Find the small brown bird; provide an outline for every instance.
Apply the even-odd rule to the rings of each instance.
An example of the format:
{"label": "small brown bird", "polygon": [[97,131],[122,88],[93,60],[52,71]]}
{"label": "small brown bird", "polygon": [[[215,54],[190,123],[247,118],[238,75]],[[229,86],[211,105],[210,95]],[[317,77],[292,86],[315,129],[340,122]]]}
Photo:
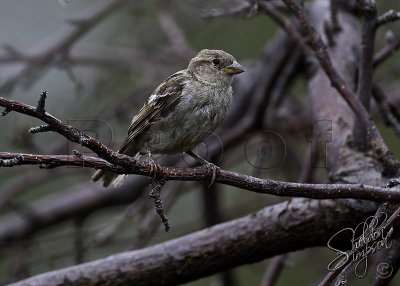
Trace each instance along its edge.
{"label": "small brown bird", "polygon": [[[173,154],[185,152],[207,167],[213,169],[213,179],[215,175],[215,166],[191,151],[197,144],[203,140],[221,124],[232,99],[232,89],[231,85],[233,76],[244,71],[232,55],[221,50],[211,50],[203,49],[190,62],[188,68],[172,75],[158,86],[138,113],[133,119],[126,138],[118,152],[137,158],[142,155],[148,154],[150,160],[154,163],[151,154]],[[117,188],[123,183],[126,176],[107,171],[99,170],[92,177],[93,181],[103,180],[103,184],[106,188],[112,181]]]}

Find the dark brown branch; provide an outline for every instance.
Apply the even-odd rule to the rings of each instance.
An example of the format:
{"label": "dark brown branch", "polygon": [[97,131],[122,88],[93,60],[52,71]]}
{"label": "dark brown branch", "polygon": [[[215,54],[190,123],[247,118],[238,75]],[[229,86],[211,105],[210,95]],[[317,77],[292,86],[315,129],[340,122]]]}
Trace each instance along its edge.
{"label": "dark brown branch", "polygon": [[378,27],[382,25],[387,23],[396,21],[400,19],[400,12],[397,12],[393,10],[389,10],[382,15],[378,17],[376,25]]}
{"label": "dark brown branch", "polygon": [[341,30],[338,19],[338,0],[330,0],[330,7],[331,25],[331,31],[334,33],[340,32]]}
{"label": "dark brown branch", "polygon": [[7,108],[6,108],[2,111],[1,116],[6,116],[10,111],[11,113],[11,110]]}
{"label": "dark brown branch", "polygon": [[45,125],[36,126],[38,127],[33,127],[29,129],[29,133],[35,134],[36,133],[52,131],[56,131],[55,130],[52,126],[48,124],[43,124]]}
{"label": "dark brown branch", "polygon": [[[142,248],[148,243],[151,238],[155,236],[159,227],[159,216],[150,207],[139,222],[138,220],[137,230],[137,234],[132,240],[129,245],[127,249],[130,250],[134,250]],[[163,197],[163,205],[165,209],[169,209],[174,202],[177,198],[185,182],[179,181],[170,182],[168,186],[163,189],[164,196]],[[146,195],[146,200],[148,204],[148,198]]]}
{"label": "dark brown branch", "polygon": [[47,97],[47,91],[42,91],[40,95],[36,109],[36,112],[41,113],[45,113],[45,101]]}
{"label": "dark brown branch", "polygon": [[278,254],[301,249],[311,246],[324,245],[331,236],[342,228],[356,225],[372,212],[362,208],[341,209],[329,203],[301,200],[291,202],[295,208],[291,208],[287,202],[272,206],[245,217],[228,222],[144,249],[118,254],[111,257],[42,274],[14,284],[11,286],[34,285],[81,285],[94,282],[99,286],[104,285],[112,281],[114,286],[131,285],[149,286],[176,285],[226,270],[242,264],[255,262]]}
{"label": "dark brown branch", "polygon": [[274,6],[268,2],[264,1],[263,2],[259,2],[258,4],[263,11],[273,19],[286,31],[289,36],[297,45],[303,54],[306,56],[313,54],[313,52],[311,48],[307,45],[303,39],[303,36],[299,33],[294,25],[287,19],[280,14],[278,10],[276,10]]}
{"label": "dark brown branch", "polygon": [[[289,9],[291,11],[295,14],[299,21],[301,26],[305,31],[309,39],[310,45],[321,66],[330,80],[333,87],[335,87],[357,116],[371,137],[371,145],[375,147],[379,152],[384,154],[383,159],[389,165],[397,165],[397,162],[395,161],[385,145],[381,136],[375,125],[372,121],[367,111],[353,92],[348,87],[346,83],[333,66],[330,56],[327,51],[327,49],[320,36],[312,25],[307,15],[299,4],[292,0],[283,0]],[[282,27],[291,35],[285,26]]]}
{"label": "dark brown branch", "polygon": [[273,257],[269,265],[266,273],[261,284],[259,285],[264,286],[273,286],[275,285],[280,274],[284,266],[284,263],[286,259],[287,255],[286,254],[282,254],[278,256]]}
{"label": "dark brown branch", "polygon": [[375,67],[384,61],[392,55],[396,50],[400,48],[400,38],[399,38],[395,41],[391,41],[385,45],[382,49],[375,54],[373,62],[374,67]]}
{"label": "dark brown branch", "polygon": [[[390,189],[386,188],[360,184],[306,184],[286,182],[265,179],[261,179],[221,169],[214,182],[237,187],[258,193],[280,196],[301,197],[316,199],[327,199],[350,198],[375,201],[385,201],[400,202],[400,188],[396,187]],[[18,165],[42,165],[54,167],[63,166],[76,166],[100,169],[122,174],[138,174],[147,176],[151,176],[151,167],[148,163],[142,162],[138,162],[136,167],[127,167],[119,165],[115,165],[100,158],[85,156],[78,158],[74,155],[45,155],[23,154],[0,152],[0,158],[10,167]],[[158,174],[168,180],[197,181],[206,181],[210,179],[211,174],[204,167],[192,168],[166,167],[161,167]],[[127,165],[126,161],[123,165]]]}
{"label": "dark brown branch", "polygon": [[163,208],[163,204],[160,196],[162,188],[165,184],[166,182],[164,178],[162,177],[158,177],[153,181],[152,186],[152,191],[150,192],[150,196],[153,200],[154,206],[157,213],[161,219],[162,222],[165,228],[165,231],[168,232],[170,227],[170,224],[168,219],[165,214],[165,212]]}
{"label": "dark brown branch", "polygon": [[[400,265],[400,245],[399,236],[391,240],[391,247],[388,249],[383,249],[379,254],[379,264],[377,263],[374,280],[371,286],[385,286],[394,285],[390,283],[396,275],[399,269]],[[396,236],[396,234],[393,235]]]}
{"label": "dark brown branch", "polygon": [[80,144],[88,148],[101,157],[112,163],[118,163],[130,167],[135,166],[136,162],[132,157],[121,154],[108,148],[100,142],[87,135],[80,130],[72,126],[65,123],[46,112],[45,113],[38,111],[35,107],[25,104],[8,99],[0,97],[0,105],[11,110],[37,118],[51,126],[58,133],[64,136],[69,140]]}
{"label": "dark brown branch", "polygon": [[[360,0],[361,11],[364,16],[363,18],[361,52],[361,57],[358,72],[357,92],[357,96],[364,107],[365,107],[366,111],[369,111],[372,89],[373,61],[375,37],[377,18],[377,12],[374,0]],[[361,122],[357,120],[354,126],[353,135],[354,133],[354,141],[357,147],[363,150],[367,150],[369,142],[368,137],[368,133]]]}
{"label": "dark brown branch", "polygon": [[392,126],[395,131],[399,136],[400,134],[400,123],[393,112],[383,91],[378,85],[374,84],[373,86],[372,93],[374,98],[380,109],[382,116],[384,119],[386,124]]}

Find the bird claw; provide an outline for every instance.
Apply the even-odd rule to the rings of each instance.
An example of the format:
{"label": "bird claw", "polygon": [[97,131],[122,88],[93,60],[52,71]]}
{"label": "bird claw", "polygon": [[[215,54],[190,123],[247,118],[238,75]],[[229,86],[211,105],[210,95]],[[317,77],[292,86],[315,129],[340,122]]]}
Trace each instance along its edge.
{"label": "bird claw", "polygon": [[192,157],[198,162],[207,168],[207,172],[212,172],[212,176],[211,181],[208,187],[210,188],[214,183],[216,176],[217,170],[219,173],[220,169],[220,168],[214,164],[209,162],[203,158],[194,153],[191,150],[185,151],[188,155]]}
{"label": "bird claw", "polygon": [[208,162],[203,165],[207,168],[207,172],[212,172],[212,176],[209,186],[208,184],[208,188],[209,188],[214,184],[216,176],[217,170],[219,173],[220,169],[220,168],[214,164],[209,162]]}
{"label": "bird claw", "polygon": [[161,172],[162,168],[154,159],[152,156],[151,152],[149,148],[147,148],[148,160],[149,165],[150,163],[150,173],[152,174],[153,178],[157,177]]}

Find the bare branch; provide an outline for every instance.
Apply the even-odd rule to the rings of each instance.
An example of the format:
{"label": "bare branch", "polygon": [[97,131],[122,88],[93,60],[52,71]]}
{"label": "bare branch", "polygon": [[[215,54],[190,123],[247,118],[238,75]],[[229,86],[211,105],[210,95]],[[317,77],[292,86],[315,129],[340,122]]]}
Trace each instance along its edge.
{"label": "bare branch", "polygon": [[387,23],[397,21],[399,18],[400,20],[400,12],[397,12],[393,10],[389,10],[382,15],[378,17],[376,25],[378,27]]}
{"label": "bare branch", "polygon": [[37,118],[51,126],[58,133],[64,136],[69,140],[80,144],[88,148],[103,158],[113,163],[118,162],[123,165],[130,167],[135,166],[136,162],[132,157],[121,154],[108,148],[100,142],[87,135],[80,130],[63,122],[46,112],[44,113],[39,111],[35,107],[8,99],[0,97],[0,105],[11,110]]}
{"label": "bare branch", "polygon": [[[330,202],[319,204],[315,201],[295,200],[290,205],[286,202],[266,208],[248,216],[228,222],[144,249],[114,255],[107,258],[38,275],[10,285],[14,286],[31,285],[46,285],[50,286],[63,284],[78,285],[79,281],[94,282],[100,286],[112,280],[114,286],[130,284],[147,286],[152,285],[175,285],[213,274],[242,264],[254,262],[283,253],[311,246],[324,245],[326,241],[332,234],[349,225],[356,225],[371,212],[361,208],[340,208]],[[321,221],[324,217],[327,227],[321,228]],[[331,220],[326,216],[328,212],[335,220]],[[308,231],[298,231],[299,227]]]}
{"label": "bare branch", "polygon": [[7,108],[6,108],[2,111],[1,116],[6,116],[10,111],[11,113],[11,110]]}
{"label": "bare branch", "polygon": [[[358,70],[358,75],[357,96],[367,111],[369,111],[372,88],[373,62],[375,35],[377,19],[377,12],[375,2],[374,0],[360,0],[361,10],[363,14],[362,39],[361,58]],[[363,124],[360,121],[356,121],[353,132],[354,136],[354,141],[357,147],[363,150],[367,150],[369,145],[368,138],[368,134],[364,128]]]}
{"label": "bare branch", "polygon": [[33,127],[29,129],[29,133],[35,134],[36,133],[52,131],[56,131],[55,130],[52,126],[48,124],[43,124],[45,125],[36,126],[38,127]]}
{"label": "bare branch", "polygon": [[337,15],[338,13],[338,5],[337,0],[330,0],[330,12],[331,20],[332,32],[335,33],[340,32],[341,30],[341,28],[339,24]]}
{"label": "bare branch", "polygon": [[163,207],[162,201],[160,195],[162,188],[165,184],[166,182],[164,178],[162,177],[158,177],[153,181],[152,186],[152,191],[150,192],[150,196],[153,200],[154,202],[154,206],[157,213],[160,217],[163,224],[165,228],[165,231],[168,232],[170,225],[169,221],[165,214]]}
{"label": "bare branch", "polygon": [[15,155],[8,159],[0,159],[0,167],[13,167],[18,165],[22,165],[24,161],[24,159],[23,155]]}
{"label": "bare branch", "polygon": [[307,45],[303,39],[303,36],[299,33],[294,25],[288,20],[280,14],[278,10],[276,10],[274,6],[268,2],[264,1],[258,3],[265,13],[275,20],[288,34],[291,39],[297,44],[302,53],[306,56],[313,54],[313,52],[311,48]]}
{"label": "bare branch", "polygon": [[400,134],[400,123],[392,111],[387,99],[383,91],[378,85],[374,84],[373,87],[372,92],[373,96],[377,103],[380,109],[382,115],[386,123],[387,124],[393,127],[395,131],[399,136]]}
{"label": "bare branch", "polygon": [[[395,202],[400,202],[400,188],[396,186],[390,189],[386,188],[360,184],[307,184],[278,181],[267,179],[262,179],[221,169],[218,175],[216,175],[215,182],[232,186],[248,190],[256,193],[269,194],[278,196],[303,197],[315,199],[327,199],[350,198],[384,202],[389,200]],[[136,166],[128,166],[115,165],[100,158],[85,156],[78,158],[74,155],[45,155],[23,154],[0,152],[0,158],[4,163],[8,167],[19,165],[42,165],[51,167],[66,166],[76,166],[100,169],[122,174],[138,174],[147,176],[151,176],[151,168],[150,164],[143,162],[136,162]],[[161,167],[158,174],[168,180],[195,181],[205,181],[209,180],[211,175],[206,168],[202,167],[192,168],[168,167]]]}
{"label": "bare branch", "polygon": [[400,37],[395,41],[391,41],[386,44],[382,49],[375,54],[373,62],[374,67],[375,67],[384,61],[392,55],[396,50],[400,48]]}
{"label": "bare branch", "polygon": [[284,267],[284,263],[286,259],[287,255],[285,254],[280,254],[282,255],[275,256],[271,261],[266,272],[262,282],[260,285],[263,286],[274,286],[276,283],[280,273]]}
{"label": "bare branch", "polygon": [[185,59],[190,59],[195,56],[195,52],[193,48],[187,42],[183,32],[174,19],[171,14],[169,9],[170,1],[164,0],[160,0],[162,1],[158,1],[159,7],[158,13],[159,15],[159,21],[162,28],[164,32],[167,36],[174,49],[177,53],[179,55]]}

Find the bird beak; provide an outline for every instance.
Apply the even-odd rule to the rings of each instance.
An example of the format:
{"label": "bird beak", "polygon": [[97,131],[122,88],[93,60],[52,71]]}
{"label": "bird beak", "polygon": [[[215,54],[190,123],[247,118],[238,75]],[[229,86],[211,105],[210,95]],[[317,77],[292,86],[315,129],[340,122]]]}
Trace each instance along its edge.
{"label": "bird beak", "polygon": [[230,65],[223,68],[222,69],[226,74],[231,75],[238,74],[244,72],[244,70],[243,68],[238,62],[234,61],[233,64]]}

